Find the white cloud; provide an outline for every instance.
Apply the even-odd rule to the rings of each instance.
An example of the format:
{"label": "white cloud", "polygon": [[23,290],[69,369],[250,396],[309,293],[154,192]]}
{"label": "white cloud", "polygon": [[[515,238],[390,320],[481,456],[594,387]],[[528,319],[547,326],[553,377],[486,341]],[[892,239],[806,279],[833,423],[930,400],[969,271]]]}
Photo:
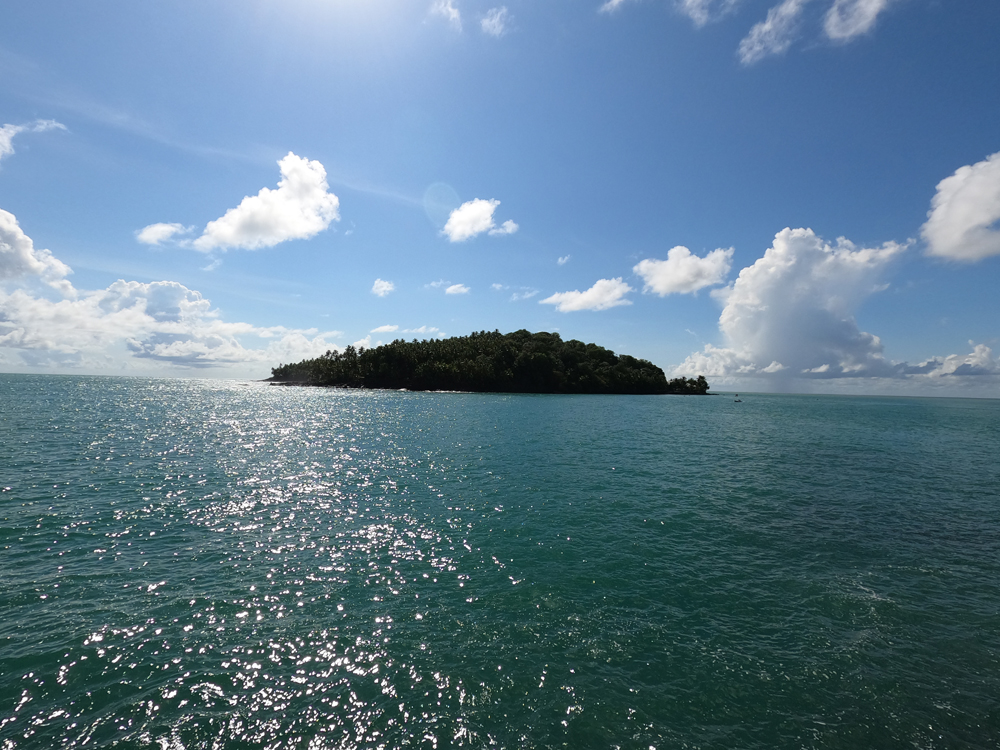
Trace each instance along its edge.
{"label": "white cloud", "polygon": [[608,0],[599,7],[599,12],[610,13],[616,11],[626,0]]}
{"label": "white cloud", "polygon": [[[739,4],[742,0],[675,0],[675,6],[680,13],[689,17],[698,28],[729,13]],[[626,0],[607,0],[599,8],[599,12],[610,13],[617,11],[621,6],[625,4]]]}
{"label": "white cloud", "polygon": [[879,275],[907,246],[889,242],[879,248],[859,248],[841,237],[834,246],[826,243],[809,229],[784,229],[775,236],[774,243],[754,265],[743,269],[727,295],[719,326],[729,345],[722,349],[710,345],[689,357],[679,370],[714,375],[741,375],[770,374],[840,376],[885,376],[891,374],[892,365],[882,357],[882,345],[878,337],[860,330],[852,317],[862,301],[875,291]]}
{"label": "white cloud", "polygon": [[928,254],[959,261],[974,262],[990,256],[1000,255],[1000,230],[997,225],[1000,220],[1000,152],[988,156],[986,160],[959,168],[955,173],[938,183],[927,221],[920,230],[926,242]]}
{"label": "white cloud", "polygon": [[406,333],[435,336],[442,339],[445,335],[439,328],[424,325],[418,328],[403,329],[399,332]]}
{"label": "white cloud", "polygon": [[534,289],[526,289],[522,291],[513,293],[510,299],[511,302],[515,302],[532,298],[538,294],[540,290]]}
{"label": "white cloud", "polygon": [[462,284],[454,284],[447,287],[445,293],[449,295],[455,295],[466,294],[470,293],[471,289],[469,287]]}
{"label": "white cloud", "polygon": [[739,58],[744,65],[750,65],[769,55],[781,54],[790,47],[800,17],[805,6],[811,0],[785,0],[769,10],[765,20],[754,25],[748,34],[741,42],[738,49]]}
{"label": "white cloud", "polygon": [[872,383],[908,381],[913,385],[955,385],[992,387],[1000,381],[1000,363],[987,345],[970,342],[971,354],[934,357],[915,365],[885,359],[880,337],[860,330],[853,316],[866,298],[887,288],[878,278],[908,246],[890,242],[876,248],[860,248],[842,237],[831,246],[807,229],[785,229],[777,234],[771,248],[751,266],[742,270],[736,282],[719,296],[725,303],[718,325],[726,340],[726,346],[706,345],[702,351],[692,353],[675,371],[674,375],[698,375],[733,383],[767,380],[787,385],[790,380],[872,379]]}
{"label": "white cloud", "polygon": [[836,0],[825,15],[824,30],[828,38],[835,41],[848,41],[871,30],[874,26],[878,16],[889,6],[891,0]]}
{"label": "white cloud", "polygon": [[395,290],[394,282],[382,280],[381,278],[377,278],[374,283],[371,292],[377,296],[384,297]]}
{"label": "white cloud", "polygon": [[73,291],[72,285],[65,277],[72,273],[71,269],[53,256],[49,250],[35,248],[31,239],[21,229],[14,215],[0,208],[0,282],[27,277],[37,277],[66,296],[72,295]]}
{"label": "white cloud", "polygon": [[446,19],[455,31],[462,31],[462,24],[460,12],[455,6],[452,0],[435,0],[430,9],[431,14],[440,16]]}
{"label": "white cloud", "polygon": [[278,162],[282,177],[276,189],[262,188],[256,196],[246,196],[237,207],[229,210],[220,218],[208,223],[202,235],[191,244],[196,249],[207,252],[217,249],[237,248],[254,249],[269,247],[288,240],[309,238],[326,229],[332,221],[339,220],[339,198],[328,191],[325,169],[320,162],[307,160],[290,152]]}
{"label": "white cloud", "polygon": [[[45,250],[34,249],[31,239],[20,229],[14,216],[0,209],[0,349],[16,353],[26,365],[43,366],[82,366],[106,370],[113,365],[149,363],[147,367],[217,368],[254,366],[255,371],[285,361],[315,356],[337,347],[326,339],[339,333],[225,322],[201,294],[171,280],[146,283],[120,280],[101,290],[78,290],[65,278],[72,270]],[[63,293],[64,299],[55,300],[34,293],[29,283],[37,277]]]}
{"label": "white cloud", "polygon": [[40,119],[26,125],[18,125],[6,124],[0,127],[0,161],[4,157],[14,154],[13,141],[14,136],[23,132],[43,132],[48,130],[57,129],[66,130],[65,126],[56,121]]}
{"label": "white cloud", "polygon": [[698,28],[731,12],[741,0],[677,0],[676,4],[680,12],[689,17]]}
{"label": "white cloud", "polygon": [[619,277],[612,279],[600,279],[588,290],[581,292],[577,290],[553,294],[549,297],[540,301],[540,304],[554,304],[559,312],[567,312],[585,310],[599,311],[618,306],[632,304],[630,300],[624,299],[624,295],[634,290]]}
{"label": "white cloud", "polygon": [[568,255],[557,257],[557,264],[560,266],[564,265],[570,260],[571,256],[567,254]]}
{"label": "white cloud", "polygon": [[384,325],[373,329],[369,332],[374,333],[385,333],[394,332],[400,329],[398,325]]}
{"label": "white cloud", "polygon": [[[0,291],[0,348],[20,349],[23,357],[38,363],[50,360],[64,364],[105,363],[116,350],[127,359],[142,360],[187,368],[203,368],[252,364],[267,366],[292,359],[316,356],[337,347],[324,338],[336,333],[319,334],[314,330],[300,330],[224,322],[200,294],[176,282],[165,281],[148,283],[119,280],[104,290],[78,291],[74,298],[57,301],[36,297],[21,289],[8,293]],[[250,340],[266,345],[250,348],[243,343]]]}
{"label": "white cloud", "polygon": [[147,226],[136,232],[136,239],[142,243],[152,245],[157,245],[172,238],[175,234],[182,234],[192,230],[178,223],[156,223]]}
{"label": "white cloud", "polygon": [[492,235],[512,234],[518,230],[518,225],[511,220],[505,221],[499,228],[495,225],[493,217],[496,207],[500,205],[500,201],[494,199],[486,200],[478,198],[464,203],[450,213],[447,223],[441,233],[447,236],[451,242],[461,242],[487,231]]}
{"label": "white cloud", "polygon": [[504,34],[506,30],[509,17],[509,13],[506,6],[490,9],[481,21],[481,27],[483,32],[491,36],[498,38]]}
{"label": "white cloud", "polygon": [[677,293],[693,293],[705,287],[723,283],[729,271],[734,250],[721,248],[710,252],[703,258],[693,255],[686,247],[676,246],[668,251],[668,260],[646,259],[633,267],[633,272],[642,277],[644,282],[644,292],[652,292],[662,296]]}
{"label": "white cloud", "polygon": [[969,341],[973,351],[965,355],[951,355],[944,357],[935,357],[914,366],[905,365],[902,369],[904,375],[924,375],[932,379],[959,378],[1000,378],[1000,360],[993,357],[992,351],[988,346]]}
{"label": "white cloud", "polygon": [[494,228],[489,231],[489,235],[507,235],[512,234],[518,231],[519,225],[512,220],[507,220],[499,227]]}
{"label": "white cloud", "polygon": [[369,349],[383,345],[383,341],[379,340],[373,342],[371,334],[364,336],[364,338],[354,342],[351,344],[357,349]]}

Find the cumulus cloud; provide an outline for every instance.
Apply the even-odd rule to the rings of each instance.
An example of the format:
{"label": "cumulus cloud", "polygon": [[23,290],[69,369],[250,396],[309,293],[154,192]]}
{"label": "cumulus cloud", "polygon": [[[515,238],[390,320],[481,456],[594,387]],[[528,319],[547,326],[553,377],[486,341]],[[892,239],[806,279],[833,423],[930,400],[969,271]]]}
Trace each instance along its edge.
{"label": "cumulus cloud", "polygon": [[371,292],[377,296],[384,297],[395,290],[394,282],[382,280],[381,278],[377,278],[374,283]]}
{"label": "cumulus cloud", "polygon": [[262,188],[256,196],[246,196],[237,207],[228,210],[222,217],[208,223],[202,235],[192,243],[192,247],[205,252],[232,248],[255,249],[270,247],[288,240],[309,238],[328,228],[331,222],[339,220],[339,198],[328,191],[325,169],[319,161],[309,161],[290,152],[278,162],[282,177],[276,189]]}
{"label": "cumulus cloud", "polygon": [[938,184],[926,222],[921,229],[922,236],[927,241],[927,254],[965,262],[974,262],[1000,253],[1000,151],[975,164],[964,166]]}
{"label": "cumulus cloud", "polygon": [[743,65],[750,65],[768,56],[784,53],[790,46],[804,7],[811,0],[785,0],[769,10],[765,20],[754,25],[738,47],[738,55]]}
{"label": "cumulus cloud", "polygon": [[875,25],[878,15],[884,11],[890,4],[891,0],[836,0],[825,15],[824,30],[828,38],[832,40],[845,42],[870,31]]}
{"label": "cumulus cloud", "polygon": [[437,15],[445,18],[456,31],[462,31],[462,24],[460,12],[455,6],[452,0],[436,0],[432,5],[430,11],[432,15]]}
{"label": "cumulus cloud", "polygon": [[[40,355],[57,355],[60,363],[106,360],[109,352],[122,347],[132,358],[197,369],[246,364],[269,365],[285,360],[315,356],[337,347],[325,338],[335,332],[321,334],[317,331],[288,329],[280,326],[264,327],[222,321],[207,299],[176,282],[165,281],[146,283],[120,280],[103,290],[77,292],[74,298],[56,301],[34,296],[21,288],[10,293],[0,291],[0,347],[20,350],[38,363],[46,358]],[[263,346],[249,347],[243,343],[252,339]]]}
{"label": "cumulus cloud", "polygon": [[147,226],[136,232],[136,239],[142,243],[156,246],[165,241],[171,239],[174,235],[188,233],[190,229],[178,223],[156,223]]}
{"label": "cumulus cloud", "polygon": [[560,266],[564,265],[570,260],[571,256],[568,254],[565,256],[561,256],[557,258],[557,264]]}
{"label": "cumulus cloud", "polygon": [[398,325],[384,325],[373,329],[369,332],[374,333],[385,333],[394,332],[400,329]]}
{"label": "cumulus cloud", "polygon": [[878,248],[860,248],[842,237],[833,245],[826,243],[810,229],[785,229],[777,234],[771,247],[751,266],[742,270],[727,295],[719,326],[729,345],[723,348],[708,346],[702,352],[692,354],[679,369],[711,375],[786,374],[796,376],[883,376],[891,374],[891,365],[882,356],[882,344],[878,337],[860,330],[853,317],[861,302],[876,290],[877,283],[886,266],[904,250],[905,246],[890,242]]}
{"label": "cumulus cloud", "polygon": [[21,229],[14,215],[0,208],[0,282],[28,277],[37,277],[45,283],[61,292],[65,296],[72,296],[73,287],[65,277],[72,273],[71,269],[52,255],[49,250],[35,248],[32,240]]}
{"label": "cumulus cloud", "polygon": [[518,230],[518,225],[511,220],[505,221],[500,227],[496,227],[494,220],[494,213],[501,201],[493,199],[487,200],[478,198],[464,203],[450,213],[448,220],[441,233],[448,237],[451,242],[461,242],[488,231],[492,235],[512,234]]}
{"label": "cumulus cloud", "polygon": [[968,354],[931,358],[917,365],[901,365],[899,369],[903,375],[924,375],[930,378],[995,378],[1000,377],[1000,360],[994,357],[991,348],[983,344],[977,344],[973,341],[968,341],[973,350]]}
{"label": "cumulus cloud", "polygon": [[6,124],[0,127],[0,160],[14,153],[13,142],[13,138],[18,134],[24,132],[43,132],[48,130],[59,129],[66,130],[65,126],[54,120],[48,120],[40,119],[25,125],[20,125]]}
{"label": "cumulus cloud", "polygon": [[[248,365],[264,366],[317,355],[337,347],[326,339],[339,333],[225,322],[200,293],[174,281],[140,282],[119,280],[102,290],[76,290],[65,277],[72,270],[46,250],[37,250],[11,213],[0,210],[0,349],[16,352],[25,363],[36,365],[86,365],[108,367],[112,359],[135,362],[142,361],[192,368],[203,368]],[[34,292],[29,283],[35,277],[64,293],[58,301]]]}
{"label": "cumulus cloud", "polygon": [[457,295],[466,294],[470,293],[471,289],[469,287],[462,284],[455,284],[448,286],[445,290],[445,294],[452,295]]}
{"label": "cumulus cloud", "polygon": [[627,293],[635,291],[619,277],[612,279],[600,279],[589,289],[582,292],[577,290],[553,294],[549,297],[540,301],[540,304],[554,304],[559,312],[568,312],[584,310],[590,310],[599,311],[622,305],[631,305],[631,301],[624,298]]}
{"label": "cumulus cloud", "polygon": [[509,13],[506,6],[490,9],[481,21],[481,27],[483,32],[491,36],[498,38],[504,34],[506,30],[509,17]]}
{"label": "cumulus cloud", "polygon": [[661,296],[678,293],[693,293],[705,287],[723,283],[729,271],[734,250],[721,248],[710,252],[703,258],[693,255],[687,247],[677,246],[668,251],[667,260],[645,259],[633,267],[633,272],[642,277],[644,284],[644,293],[652,292]]}
{"label": "cumulus cloud", "polygon": [[359,350],[362,349],[368,349],[379,346],[383,344],[382,340],[373,341],[370,333],[363,338],[352,343],[352,346]]}
{"label": "cumulus cloud", "polygon": [[518,231],[519,225],[512,220],[506,220],[498,227],[493,228],[489,232],[490,235],[507,235],[512,234]]}

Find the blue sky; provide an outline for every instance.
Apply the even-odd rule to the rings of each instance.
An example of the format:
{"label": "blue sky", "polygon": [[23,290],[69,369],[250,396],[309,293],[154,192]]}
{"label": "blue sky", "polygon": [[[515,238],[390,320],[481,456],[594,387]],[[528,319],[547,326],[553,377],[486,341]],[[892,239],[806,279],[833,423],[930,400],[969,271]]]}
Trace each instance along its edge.
{"label": "blue sky", "polygon": [[652,0],[516,2],[359,0],[258,2],[39,2],[5,8],[0,44],[0,370],[265,378],[271,366],[352,344],[522,328],[553,331],[654,361],[672,375],[705,373],[713,385],[752,390],[1000,395],[1000,155],[1000,4],[904,0]]}

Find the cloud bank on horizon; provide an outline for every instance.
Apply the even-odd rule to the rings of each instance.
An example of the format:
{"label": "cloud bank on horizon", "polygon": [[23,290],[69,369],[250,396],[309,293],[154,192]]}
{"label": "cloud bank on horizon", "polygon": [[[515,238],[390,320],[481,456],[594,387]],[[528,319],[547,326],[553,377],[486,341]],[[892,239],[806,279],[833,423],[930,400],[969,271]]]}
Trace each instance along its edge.
{"label": "cloud bank on horizon", "polygon": [[689,356],[675,371],[682,375],[700,374],[723,379],[763,378],[779,382],[797,379],[869,378],[890,379],[921,377],[928,381],[947,377],[1000,378],[1000,364],[987,346],[974,344],[971,354],[932,358],[916,365],[885,360],[880,337],[860,330],[854,316],[865,299],[887,287],[880,282],[888,268],[909,246],[891,241],[877,248],[860,248],[843,237],[831,246],[809,229],[785,229],[777,234],[771,247],[751,266],[742,270],[733,285],[717,295],[725,302],[718,325],[728,344],[720,348],[709,344]]}
{"label": "cloud bank on horizon", "polygon": [[[79,290],[66,278],[73,271],[46,249],[36,248],[12,214],[0,208],[0,362],[12,363],[3,351],[17,352],[23,364],[98,369],[116,367],[131,359],[195,369],[205,369],[253,363],[265,364],[316,356],[336,346],[326,339],[340,333],[225,322],[200,293],[173,281],[141,282],[120,280],[101,290]],[[56,299],[44,293],[45,286],[59,293]],[[17,285],[11,291],[5,288],[11,281]]]}

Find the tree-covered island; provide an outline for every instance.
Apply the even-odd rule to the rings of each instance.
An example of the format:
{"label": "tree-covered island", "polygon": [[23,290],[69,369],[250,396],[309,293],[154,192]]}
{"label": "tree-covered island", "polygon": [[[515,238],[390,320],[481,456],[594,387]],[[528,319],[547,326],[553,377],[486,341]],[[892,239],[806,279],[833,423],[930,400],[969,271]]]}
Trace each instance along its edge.
{"label": "tree-covered island", "polygon": [[563,341],[557,333],[520,331],[507,334],[482,331],[468,336],[407,342],[401,339],[374,348],[357,350],[352,345],[338,353],[329,351],[320,357],[273,368],[269,382],[276,384],[424,390],[443,390],[481,392],[602,394],[706,394],[710,387],[704,377],[667,379],[662,369],[645,360],[615,353],[602,347],[575,340]]}

